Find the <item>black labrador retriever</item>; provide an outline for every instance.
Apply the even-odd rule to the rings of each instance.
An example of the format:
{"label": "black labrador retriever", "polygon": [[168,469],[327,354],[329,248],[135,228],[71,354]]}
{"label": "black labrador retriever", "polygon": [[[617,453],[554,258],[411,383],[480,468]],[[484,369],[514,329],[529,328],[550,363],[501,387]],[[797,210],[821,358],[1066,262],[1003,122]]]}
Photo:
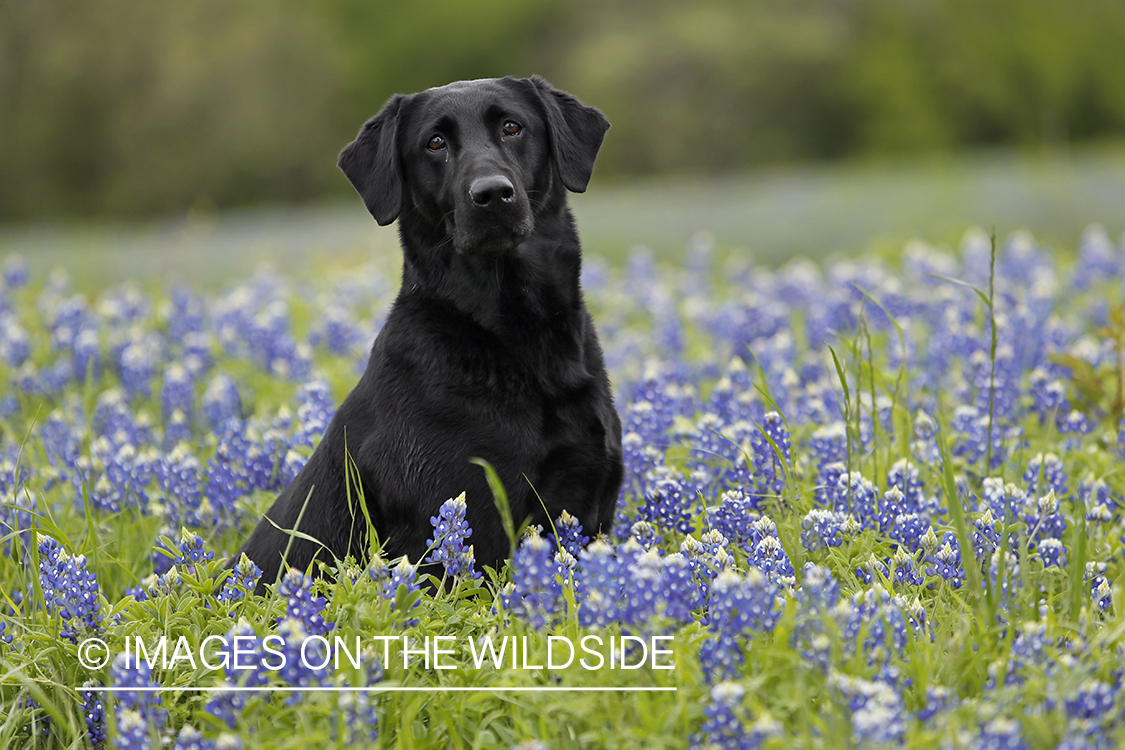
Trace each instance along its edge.
{"label": "black labrador retriever", "polygon": [[404,258],[401,289],[373,346],[364,376],[339,409],[306,466],[278,498],[242,549],[264,572],[257,590],[276,580],[282,564],[305,570],[314,559],[366,558],[367,523],[345,461],[353,459],[370,519],[387,556],[420,561],[441,503],[465,491],[477,563],[497,566],[509,553],[509,543],[482,468],[470,462],[478,456],[493,464],[506,488],[514,520],[545,524],[565,509],[579,520],[589,536],[610,526],[622,476],[621,429],[596,332],[580,289],[580,246],[566,191],[584,192],[609,123],[598,110],[536,78],[462,81],[419,93],[393,96],[340,154],[338,163],[380,226],[398,219]]}

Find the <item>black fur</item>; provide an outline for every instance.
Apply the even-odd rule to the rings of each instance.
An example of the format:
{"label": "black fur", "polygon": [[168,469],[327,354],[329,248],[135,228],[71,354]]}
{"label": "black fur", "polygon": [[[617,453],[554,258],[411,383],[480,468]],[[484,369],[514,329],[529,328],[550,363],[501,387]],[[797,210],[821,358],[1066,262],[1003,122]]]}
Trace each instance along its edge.
{"label": "black fur", "polygon": [[[580,289],[580,247],[566,192],[585,190],[608,123],[599,111],[535,78],[470,80],[391,99],[340,154],[339,164],[381,226],[398,219],[404,259],[402,287],[371,352],[365,374],[341,406],[308,463],[276,501],[242,549],[264,571],[258,590],[275,581],[301,508],[309,500],[298,530],[321,544],[293,536],[286,563],[305,570],[315,558],[366,557],[366,523],[361,508],[349,507],[344,458],[349,453],[358,468],[368,511],[388,558],[406,555],[417,563],[433,530],[429,520],[445,500],[467,491],[467,515],[478,564],[498,565],[509,552],[509,544],[482,469],[469,459],[483,457],[495,467],[507,490],[516,524],[528,517],[542,525],[565,509],[578,518],[589,535],[609,528],[622,477],[621,432],[597,336]],[[428,148],[434,135],[442,136],[444,148]]]}

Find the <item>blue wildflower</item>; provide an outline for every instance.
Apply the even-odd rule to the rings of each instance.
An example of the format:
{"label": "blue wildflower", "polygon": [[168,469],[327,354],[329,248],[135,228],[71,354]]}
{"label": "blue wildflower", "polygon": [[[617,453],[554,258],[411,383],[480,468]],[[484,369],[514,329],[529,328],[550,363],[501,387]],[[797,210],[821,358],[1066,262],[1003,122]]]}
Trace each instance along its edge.
{"label": "blue wildflower", "polygon": [[[583,528],[577,518],[563,510],[559,518],[555,520],[555,529],[559,535],[558,544],[570,554],[575,557],[579,556],[582,550],[589,542],[589,538],[582,533]],[[548,540],[554,542],[554,534],[549,534]]]}
{"label": "blue wildflower", "polygon": [[834,676],[832,682],[848,700],[851,716],[853,741],[860,747],[900,743],[905,733],[905,712],[902,697],[892,686],[880,681],[873,681],[838,674]]}
{"label": "blue wildflower", "polygon": [[171,750],[213,750],[215,744],[206,739],[199,731],[189,724],[185,724],[181,729]]}
{"label": "blue wildflower", "polygon": [[468,575],[473,578],[480,578],[482,574],[474,568],[473,546],[464,546],[464,541],[472,534],[465,517],[467,508],[466,496],[463,491],[458,497],[449,499],[442,504],[438,516],[429,518],[433,529],[433,537],[425,542],[432,550],[425,562],[442,563],[446,574],[451,576]]}
{"label": "blue wildflower", "polygon": [[327,599],[322,596],[314,596],[312,591],[315,581],[301,570],[294,568],[289,568],[278,583],[277,594],[286,599],[286,614],[277,620],[279,624],[287,618],[299,622],[309,635],[325,635],[334,627],[334,623],[324,621],[323,614],[327,606]]}
{"label": "blue wildflower", "polygon": [[686,535],[695,530],[692,521],[693,514],[690,503],[692,498],[688,494],[683,481],[668,475],[657,480],[645,497],[645,505],[641,508],[642,518],[654,526],[658,532],[670,532],[675,531]]}
{"label": "blue wildflower", "polygon": [[218,601],[230,604],[241,600],[252,595],[263,572],[244,552],[224,582],[223,587],[216,596]]}
{"label": "blue wildflower", "polygon": [[534,629],[541,629],[558,610],[562,596],[562,586],[553,557],[555,549],[542,537],[535,533],[526,535],[517,550],[512,563],[514,588],[505,607],[527,622]]}
{"label": "blue wildflower", "polygon": [[[96,750],[104,747],[107,740],[107,730],[105,710],[101,691],[88,689],[83,689],[81,693],[83,701],[83,714],[87,730],[85,735],[88,745]],[[82,688],[94,688],[98,685],[92,680],[84,683]]]}
{"label": "blue wildflower", "polygon": [[755,490],[759,496],[779,496],[784,489],[788,467],[791,461],[791,446],[788,428],[778,412],[770,412],[765,415],[760,430],[751,437],[751,446],[754,472]]}
{"label": "blue wildflower", "polygon": [[711,689],[711,702],[704,711],[705,719],[699,735],[693,739],[693,745],[721,750],[755,750],[771,739],[780,736],[780,726],[768,716],[763,716],[748,726],[740,716],[738,710],[745,692],[741,685],[733,682],[725,681],[717,684]]}
{"label": "blue wildflower", "polygon": [[159,685],[151,680],[151,670],[147,662],[138,660],[130,652],[122,652],[115,657],[111,666],[111,684],[115,687],[128,689],[115,692],[120,706],[116,712],[118,743],[121,748],[139,749],[160,747],[158,738],[166,718],[159,693],[149,689]]}
{"label": "blue wildflower", "polygon": [[839,547],[842,543],[840,524],[844,521],[847,515],[823,509],[813,509],[804,516],[801,523],[802,528],[801,539],[802,545],[811,552],[830,547]]}
{"label": "blue wildflower", "polygon": [[85,555],[70,556],[52,537],[39,534],[39,579],[47,609],[61,619],[60,636],[73,642],[77,642],[79,632],[86,630],[98,630],[101,622],[101,603],[96,575],[87,570]]}

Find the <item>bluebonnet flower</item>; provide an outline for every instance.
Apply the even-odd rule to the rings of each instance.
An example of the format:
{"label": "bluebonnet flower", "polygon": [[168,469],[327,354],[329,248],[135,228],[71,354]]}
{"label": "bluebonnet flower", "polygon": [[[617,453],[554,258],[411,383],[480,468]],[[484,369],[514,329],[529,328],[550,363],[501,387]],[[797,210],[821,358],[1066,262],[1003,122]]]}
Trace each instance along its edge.
{"label": "bluebonnet flower", "polygon": [[999,716],[986,723],[981,727],[979,735],[973,739],[969,747],[973,750],[1026,750],[1028,746],[1022,736],[1022,726],[1020,722],[1003,716]]}
{"label": "bluebonnet flower", "polygon": [[173,362],[164,370],[161,389],[161,401],[165,420],[169,419],[176,410],[188,416],[192,413],[194,397],[194,384],[191,374],[181,363]]}
{"label": "bluebonnet flower", "polygon": [[1068,722],[1065,734],[1055,750],[1111,750],[1114,746],[1110,738],[1100,721],[1081,720]]}
{"label": "bluebonnet flower", "polygon": [[326,597],[313,595],[312,590],[315,581],[301,570],[291,567],[282,577],[277,588],[278,595],[286,599],[286,614],[277,620],[279,624],[288,619],[298,621],[309,635],[325,635],[334,627],[334,623],[324,621],[323,614],[327,606]]}
{"label": "bluebonnet flower", "polygon": [[311,347],[318,347],[323,344],[329,351],[338,354],[347,354],[362,343],[364,338],[352,312],[343,305],[336,303],[329,303],[320,315],[317,325],[309,331],[308,342]]}
{"label": "bluebonnet flower", "polygon": [[[834,608],[833,613],[846,647],[854,646],[856,652],[865,656],[868,665],[874,667],[885,667],[893,657],[900,656],[907,639],[908,631],[907,620],[899,603],[892,598],[879,584],[853,595],[850,600],[843,600]],[[865,637],[860,639],[862,633]]]}
{"label": "bluebonnet flower", "polygon": [[585,627],[596,626],[604,627],[619,619],[619,601],[622,595],[623,577],[622,565],[611,545],[603,541],[595,540],[580,553],[576,578],[577,588],[581,595],[578,615],[580,624]]}
{"label": "bluebonnet flower", "polygon": [[918,572],[914,557],[906,551],[903,547],[899,547],[892,558],[894,573],[894,579],[896,583],[914,586],[921,585],[924,581],[924,577]]}
{"label": "bluebonnet flower", "polygon": [[863,747],[875,745],[894,744],[901,742],[905,733],[905,711],[901,695],[891,686],[881,681],[870,681],[855,677],[837,674],[832,677],[832,683],[847,699],[852,715],[852,738],[857,745]]}
{"label": "bluebonnet flower", "polygon": [[828,547],[839,547],[842,543],[840,525],[847,515],[823,509],[813,509],[806,514],[802,520],[801,525],[803,530],[801,534],[802,545],[811,552]]}
{"label": "bluebonnet flower", "polygon": [[98,630],[101,622],[101,604],[96,574],[87,570],[85,555],[70,556],[54,538],[41,534],[38,539],[39,563],[39,581],[48,610],[59,617],[61,621],[60,636],[76,643],[80,630]]}
{"label": "bluebonnet flower", "polygon": [[[379,737],[379,713],[376,706],[366,692],[343,692],[338,695],[336,707],[340,714],[344,731],[341,738],[345,747],[354,747],[377,742]],[[332,739],[336,739],[335,725],[333,728]],[[364,658],[375,658],[373,653]]]}
{"label": "bluebonnet flower", "polygon": [[701,600],[706,601],[709,596],[711,582],[719,572],[733,566],[734,558],[727,552],[728,540],[716,531],[705,532],[702,541],[689,536],[682,542],[680,548],[682,556],[688,564],[693,575]]}
{"label": "bluebonnet flower", "polygon": [[[693,614],[703,603],[702,595],[690,564],[682,554],[672,554],[662,558],[662,602],[657,608],[665,617],[675,622],[688,623],[692,621]],[[725,557],[726,563],[720,553],[716,551],[715,556],[717,568],[725,569],[724,564],[733,563],[733,558]]]}
{"label": "bluebonnet flower", "polygon": [[481,573],[474,568],[473,546],[465,547],[464,542],[472,533],[465,518],[466,508],[466,496],[463,491],[459,496],[445,501],[439,510],[438,516],[429,518],[433,529],[433,538],[427,540],[426,544],[433,549],[424,562],[441,563],[446,573],[451,576],[468,575],[473,578],[481,578]]}
{"label": "bluebonnet flower", "polygon": [[13,544],[17,545],[21,559],[30,547],[33,516],[39,509],[38,494],[28,489],[22,482],[28,473],[23,467],[21,460],[19,470],[20,480],[16,479],[17,469],[14,463],[5,458],[0,463],[0,502],[4,503],[0,508],[0,536],[4,541],[0,543],[0,548],[10,553]]}
{"label": "bluebonnet flower", "polygon": [[1030,460],[1027,468],[1024,473],[1023,478],[1027,485],[1027,491],[1029,495],[1045,494],[1052,489],[1057,497],[1065,497],[1070,493],[1067,485],[1068,477],[1063,463],[1059,456],[1053,453],[1039,453]]}
{"label": "bluebonnet flower", "polygon": [[30,275],[29,267],[26,261],[20,254],[12,252],[6,256],[0,274],[2,276],[5,286],[10,289],[17,289],[25,286],[28,282]]}
{"label": "bluebonnet flower", "polygon": [[214,364],[214,351],[216,347],[213,334],[206,332],[189,332],[184,335],[181,346],[182,350],[180,360],[187,371],[192,377],[193,381],[199,381],[211,368]]}
{"label": "bluebonnet flower", "polygon": [[[264,686],[269,680],[269,666],[276,666],[278,659],[274,654],[267,654],[263,646],[263,639],[259,638],[250,624],[243,618],[227,632],[215,652],[210,657],[210,663],[224,663],[224,678],[219,687],[239,686],[244,687]],[[218,690],[210,693],[210,698],[206,705],[206,710],[230,728],[234,728],[246,705],[257,696],[251,691],[236,691]]]}
{"label": "bluebonnet flower", "polygon": [[1104,612],[1108,610],[1112,605],[1112,587],[1110,579],[1103,574],[1090,575],[1091,564],[1089,562],[1087,576],[1092,596],[1095,604],[1099,611]]}
{"label": "bluebonnet flower", "polygon": [[694,529],[692,522],[693,512],[691,506],[692,497],[688,493],[683,481],[668,474],[655,481],[651,489],[646,493],[645,504],[641,509],[642,518],[650,523],[660,532],[678,532],[682,534],[690,534]]}
{"label": "bluebonnet flower", "polygon": [[828,635],[826,614],[837,604],[839,597],[839,586],[828,569],[810,562],[805,564],[801,586],[796,592],[797,610],[797,619],[794,631],[794,644],[807,664],[817,667],[826,674],[832,662],[832,640]]}
{"label": "bluebonnet flower", "polygon": [[1091,524],[1108,524],[1118,518],[1121,509],[1125,503],[1119,495],[1111,490],[1105,481],[1100,479],[1092,482],[1081,482],[1079,489],[1079,496],[1082,500],[1083,505],[1087,508],[1086,517]]}
{"label": "bluebonnet flower", "polygon": [[846,427],[843,422],[837,421],[828,425],[817,428],[811,435],[809,446],[817,465],[821,469],[831,463],[843,463],[846,458],[847,443],[846,438]]}
{"label": "bluebonnet flower", "polygon": [[997,523],[990,509],[986,509],[973,523],[973,537],[972,541],[976,559],[980,562],[988,561],[1000,545],[1000,535],[996,527]]}
{"label": "bluebonnet flower", "polygon": [[1058,539],[1052,538],[1046,538],[1039,542],[1036,549],[1036,552],[1044,567],[1052,567],[1065,568],[1067,561],[1067,549]]}
{"label": "bluebonnet flower", "polygon": [[[328,677],[331,660],[323,641],[309,638],[313,633],[306,629],[305,622],[294,617],[285,617],[278,622],[277,633],[284,640],[280,650],[284,657],[282,666],[277,670],[277,675],[289,685],[295,687],[311,687],[323,685]],[[295,705],[301,698],[301,692],[293,692],[287,700],[287,705]]]}
{"label": "bluebonnet flower", "polygon": [[203,298],[186,288],[179,287],[172,289],[167,308],[161,312],[167,323],[168,338],[174,342],[182,342],[189,333],[197,333],[203,330],[205,308]]}
{"label": "bluebonnet flower", "polygon": [[1119,266],[1113,243],[1103,227],[1099,225],[1090,225],[1083,230],[1078,247],[1078,260],[1074,268],[1071,284],[1075,289],[1081,290],[1109,279],[1116,278],[1119,274]]}
{"label": "bluebonnet flower", "polygon": [[214,745],[211,741],[206,739],[199,731],[189,724],[185,724],[181,729],[171,750],[213,750]]}
{"label": "bluebonnet flower", "polygon": [[239,601],[249,596],[253,593],[262,574],[262,571],[244,552],[224,582],[223,587],[216,596],[217,600],[228,604]]}
{"label": "bluebonnet flower", "polygon": [[1053,490],[1049,490],[1047,494],[1035,501],[1035,511],[1024,516],[1029,541],[1033,543],[1048,539],[1061,539],[1067,528],[1067,523],[1065,517],[1061,511]]}
{"label": "bluebonnet flower", "polygon": [[[417,567],[409,562],[408,558],[404,556],[389,572],[384,578],[378,570],[378,564],[373,562],[370,573],[373,579],[386,581],[380,595],[384,598],[395,602],[401,589],[408,596],[420,590],[420,586],[417,582]],[[406,618],[403,622],[404,627],[410,627],[418,623],[416,618]],[[411,609],[418,607],[421,601],[415,601]],[[384,564],[383,569],[387,569]]]}
{"label": "bluebonnet flower", "polygon": [[764,573],[771,582],[783,588],[791,588],[796,581],[795,572],[790,560],[779,539],[776,534],[764,537],[755,545],[748,559],[748,564]]}
{"label": "bluebonnet flower", "polygon": [[[1059,417],[1056,424],[1058,429],[1061,434],[1070,434],[1085,435],[1091,433],[1093,429],[1093,425],[1085,414],[1077,410],[1072,409]],[[1068,450],[1078,443],[1068,439],[1065,444]]]}
{"label": "bluebonnet flower", "polygon": [[933,685],[926,689],[926,704],[917,714],[917,718],[924,723],[930,722],[936,716],[950,709],[954,704],[955,697],[949,688],[941,685]]}
{"label": "bluebonnet flower", "polygon": [[707,507],[707,522],[710,528],[720,533],[737,547],[749,541],[752,533],[751,525],[759,516],[757,509],[757,499],[740,489],[733,489],[724,492],[720,498],[720,503]]}
{"label": "bluebonnet flower", "polygon": [[658,536],[652,525],[645,521],[638,521],[632,525],[628,539],[635,542],[644,550],[652,549],[663,538]]}
{"label": "bluebonnet flower", "polygon": [[846,465],[841,462],[834,462],[823,465],[819,468],[814,493],[817,507],[823,508],[839,512],[847,512],[847,498],[840,500],[838,496],[838,489],[841,477],[846,474]]}
{"label": "bluebonnet flower", "polygon": [[661,612],[664,593],[663,576],[663,560],[658,550],[652,549],[634,558],[626,568],[626,576],[622,590],[622,598],[619,610],[619,621],[635,628],[644,625]]}
{"label": "bluebonnet flower", "polygon": [[151,394],[151,382],[155,374],[155,369],[161,358],[159,343],[150,337],[128,343],[120,349],[117,364],[121,385],[130,398],[139,396],[146,398]]}
{"label": "bluebonnet flower", "polygon": [[[85,736],[88,745],[96,750],[104,747],[107,740],[107,727],[104,703],[102,699],[102,692],[97,690],[86,689],[82,691],[83,707],[83,715],[87,730]],[[83,683],[83,688],[93,688],[98,686],[91,680]]]}
{"label": "bluebonnet flower", "polygon": [[[954,408],[953,418],[950,425],[955,434],[953,455],[963,457],[969,464],[981,461],[987,453],[989,440],[988,433],[989,420],[986,414],[982,415],[976,406],[961,404]],[[993,461],[995,467],[1003,457],[998,453],[1002,446],[1002,430],[998,424],[994,424],[992,436]]]}
{"label": "bluebonnet flower", "polygon": [[760,496],[778,496],[784,489],[789,465],[791,461],[791,445],[789,431],[780,414],[776,412],[768,412],[764,417],[760,430],[751,437],[751,444],[755,486],[756,493]]}
{"label": "bluebonnet flower", "polygon": [[117,744],[118,750],[147,750],[159,748],[159,741],[153,738],[151,730],[145,721],[143,714],[135,709],[122,708],[116,712]]}
{"label": "bluebonnet flower", "polygon": [[832,609],[837,603],[839,599],[839,585],[828,568],[810,562],[805,564],[803,571],[803,578],[796,596],[801,612],[809,618],[816,618]]}
{"label": "bluebonnet flower", "polygon": [[858,566],[855,571],[856,576],[864,585],[870,585],[877,580],[876,572],[878,575],[878,580],[889,579],[891,574],[888,566],[873,555],[870,555],[865,566]]}
{"label": "bluebonnet flower", "polygon": [[[661,452],[653,445],[646,441],[645,436],[636,431],[629,431],[624,433],[622,440],[623,460],[625,471],[624,489],[635,490],[642,488],[647,474],[655,468],[662,458]],[[639,408],[639,404],[644,404],[651,411],[651,405],[646,402],[638,402],[633,405],[633,409]]]}
{"label": "bluebonnet flower", "polygon": [[224,526],[236,517],[236,501],[251,490],[251,477],[247,465],[249,453],[253,446],[245,433],[243,424],[237,420],[231,419],[224,423],[212,456],[207,461],[205,495],[211,506],[217,527]]}
{"label": "bluebonnet flower", "polygon": [[949,582],[956,588],[960,588],[961,584],[965,577],[965,573],[962,567],[961,557],[957,540],[954,534],[947,532],[943,537],[940,546],[935,552],[926,554],[925,561],[931,564],[925,571],[927,575],[936,575]]}
{"label": "bluebonnet flower", "polygon": [[857,472],[843,472],[838,479],[833,507],[838,512],[844,512],[854,517],[860,524],[863,529],[878,529],[880,518],[880,505],[878,497],[878,488],[870,481]]}
{"label": "bluebonnet flower", "polygon": [[1065,701],[1066,712],[1071,719],[1101,720],[1113,715],[1116,699],[1120,686],[1115,686],[1099,680],[1086,680]]}
{"label": "bluebonnet flower", "polygon": [[335,411],[328,383],[322,380],[315,380],[304,383],[297,395],[299,406],[297,412],[298,427],[293,439],[294,444],[311,447],[324,433]]}
{"label": "bluebonnet flower", "polygon": [[217,428],[228,420],[241,418],[241,401],[233,380],[226,374],[220,373],[211,380],[205,389],[202,400],[203,410],[212,428]]}
{"label": "bluebonnet flower", "polygon": [[711,638],[704,643],[699,653],[705,676],[711,681],[735,677],[745,657],[740,646],[743,639],[757,632],[772,632],[780,618],[782,599],[776,586],[758,569],[752,569],[744,576],[732,570],[723,571],[714,580],[712,595],[709,603],[708,622]]}
{"label": "bluebonnet flower", "polygon": [[904,548],[911,550],[917,549],[921,538],[930,528],[930,524],[920,515],[915,512],[896,515],[889,537]]}
{"label": "bluebonnet flower", "polygon": [[205,550],[203,538],[184,527],[181,531],[181,537],[178,547],[178,556],[174,559],[173,564],[183,566],[190,570],[193,565],[202,562],[213,560],[215,556],[214,552]]}
{"label": "bluebonnet flower", "polygon": [[[573,516],[564,510],[555,522],[555,529],[559,535],[558,544],[574,557],[578,557],[590,538],[582,534],[583,529],[577,518]],[[554,542],[554,533],[548,535],[548,540]]]}
{"label": "bluebonnet flower", "polygon": [[19,368],[27,361],[30,354],[30,341],[26,329],[13,317],[7,313],[0,312],[0,358],[12,368]]}
{"label": "bluebonnet flower", "polygon": [[514,557],[512,562],[514,588],[509,599],[505,604],[505,608],[527,621],[534,630],[545,626],[547,622],[558,610],[562,595],[562,585],[558,579],[558,570],[553,558],[555,550],[545,539],[537,534],[530,534],[525,536]]}
{"label": "bluebonnet flower", "polygon": [[1049,416],[1069,414],[1070,404],[1067,398],[1065,384],[1060,380],[1052,377],[1050,372],[1044,368],[1040,367],[1032,371],[1029,382],[1033,401],[1030,409],[1039,416],[1039,423],[1043,424]]}
{"label": "bluebonnet flower", "polygon": [[171,451],[177,444],[190,442],[192,437],[191,430],[191,426],[187,415],[182,411],[177,409],[170,414],[166,421],[165,430],[164,447]]}
{"label": "bluebonnet flower", "polygon": [[705,717],[700,734],[693,739],[693,745],[718,750],[755,750],[768,740],[778,737],[781,732],[780,725],[768,716],[763,716],[748,726],[738,711],[746,690],[737,683],[725,681],[717,684],[711,689],[711,702],[704,711]]}
{"label": "bluebonnet flower", "polygon": [[181,523],[197,527],[211,524],[214,519],[213,509],[210,503],[205,503],[203,496],[203,479],[200,464],[190,447],[181,442],[159,462],[156,468],[156,476],[160,487],[165,494],[167,518],[168,523]]}
{"label": "bluebonnet flower", "polygon": [[898,513],[922,513],[925,507],[924,489],[920,477],[918,466],[908,459],[898,459],[887,472],[887,483],[888,491],[895,488],[900,493]]}
{"label": "bluebonnet flower", "polygon": [[138,660],[130,652],[122,652],[115,657],[111,666],[111,685],[120,688],[130,688],[115,693],[119,703],[119,709],[115,712],[119,747],[133,749],[159,747],[158,738],[166,718],[159,692],[145,689],[159,686],[151,680],[151,670],[147,662]]}

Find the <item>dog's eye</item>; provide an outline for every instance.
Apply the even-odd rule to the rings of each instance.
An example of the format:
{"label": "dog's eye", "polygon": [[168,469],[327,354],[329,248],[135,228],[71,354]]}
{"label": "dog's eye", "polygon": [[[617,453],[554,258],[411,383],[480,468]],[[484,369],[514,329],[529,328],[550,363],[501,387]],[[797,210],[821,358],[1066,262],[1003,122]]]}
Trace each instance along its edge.
{"label": "dog's eye", "polygon": [[506,135],[513,136],[518,135],[522,130],[522,126],[518,123],[509,120],[504,123],[503,127],[503,131]]}
{"label": "dog's eye", "polygon": [[435,135],[428,141],[427,148],[432,151],[437,151],[446,148],[446,143],[443,137],[439,135]]}

